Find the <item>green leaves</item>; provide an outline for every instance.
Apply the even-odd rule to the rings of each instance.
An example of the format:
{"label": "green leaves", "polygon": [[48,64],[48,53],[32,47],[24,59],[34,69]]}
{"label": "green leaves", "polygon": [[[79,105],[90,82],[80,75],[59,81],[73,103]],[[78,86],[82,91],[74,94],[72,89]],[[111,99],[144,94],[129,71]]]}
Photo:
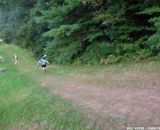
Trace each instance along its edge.
{"label": "green leaves", "polygon": [[149,44],[151,49],[156,52],[158,53],[160,50],[160,17],[155,17],[151,19],[150,18],[150,22],[152,22],[154,24],[156,31],[153,35],[149,37],[148,41],[148,45]]}
{"label": "green leaves", "polygon": [[71,25],[62,25],[58,28],[54,29],[52,29],[49,31],[44,33],[43,36],[46,37],[56,37],[54,38],[59,37],[67,37],[71,35],[73,33],[79,29],[80,29],[81,26],[77,24],[73,24]]}
{"label": "green leaves", "polygon": [[158,6],[153,6],[155,7],[151,7],[144,9],[145,10],[139,13],[140,14],[152,15],[156,13],[160,13],[160,7]]}
{"label": "green leaves", "polygon": [[[42,0],[28,0],[30,1],[21,0],[23,1],[13,0],[8,1],[4,0],[0,3],[0,9],[9,12],[13,17],[9,17],[3,13],[0,14],[1,21],[6,22],[5,26],[0,26],[2,37],[10,42],[13,40],[19,45],[25,48],[31,48],[38,57],[43,53],[47,53],[50,61],[60,64],[73,63],[81,63],[98,64],[102,57],[109,58],[109,61],[114,61],[118,62],[123,61],[128,61],[127,58],[134,60],[136,56],[139,57],[144,54],[146,58],[152,55],[157,55],[160,47],[159,43],[160,29],[160,20],[159,16],[160,12],[160,3],[156,0],[116,0],[50,0],[46,1]],[[138,53],[142,50],[147,50],[142,53]],[[5,21],[11,21],[9,23]],[[117,60],[111,60],[112,58]]]}

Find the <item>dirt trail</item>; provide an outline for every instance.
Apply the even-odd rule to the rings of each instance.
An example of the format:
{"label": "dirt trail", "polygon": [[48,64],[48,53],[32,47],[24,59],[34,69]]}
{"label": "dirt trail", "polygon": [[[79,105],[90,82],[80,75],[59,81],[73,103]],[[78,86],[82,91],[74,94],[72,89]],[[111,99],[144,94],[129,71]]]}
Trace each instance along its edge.
{"label": "dirt trail", "polygon": [[[151,74],[147,73],[141,74],[137,71],[128,72],[119,74],[113,75],[114,79],[108,78],[100,74],[99,80],[106,81],[103,83],[98,83],[95,80],[95,76],[91,76],[87,78],[83,75],[79,77],[71,74],[69,79],[64,79],[61,77],[58,78],[53,76],[49,76],[44,80],[40,82],[45,82],[45,86],[48,86],[53,93],[73,101],[74,103],[79,104],[101,114],[106,116],[110,116],[122,119],[127,121],[126,122],[136,126],[150,126],[159,127],[160,121],[160,74]],[[87,82],[88,80],[93,82]]]}

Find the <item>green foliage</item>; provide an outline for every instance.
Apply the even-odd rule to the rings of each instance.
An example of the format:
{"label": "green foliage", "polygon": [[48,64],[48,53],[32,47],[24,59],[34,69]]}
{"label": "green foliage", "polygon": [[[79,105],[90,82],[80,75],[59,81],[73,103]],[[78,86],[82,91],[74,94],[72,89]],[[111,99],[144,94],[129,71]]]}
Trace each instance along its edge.
{"label": "green foliage", "polygon": [[[13,22],[9,22],[0,28],[2,30],[1,35],[7,42],[16,41],[14,42],[22,47],[32,49],[35,55],[39,56],[43,53],[47,53],[50,61],[59,64],[75,63],[78,64],[98,64],[102,57],[106,58],[111,55],[115,56],[118,60],[118,62],[125,61],[134,61],[136,56],[139,57],[144,54],[146,59],[152,56],[158,55],[160,46],[159,42],[160,28],[159,16],[160,12],[160,2],[156,0],[137,0],[133,1],[119,0],[111,0],[107,1],[103,0],[52,0],[44,1],[42,0],[23,2],[12,3],[16,0],[8,1],[3,0],[0,4],[3,5],[0,9],[4,12],[8,12],[8,15],[0,15],[4,24],[8,18],[13,19]],[[150,50],[152,54],[146,55],[143,53],[138,53],[142,50]],[[4,8],[8,6],[11,9]],[[22,13],[22,9],[26,10]],[[12,36],[8,39],[8,35]],[[13,15],[17,16],[13,18]]]}
{"label": "green foliage", "polygon": [[113,55],[109,55],[107,58],[107,64],[114,64],[118,62],[119,59],[120,58]]}
{"label": "green foliage", "polygon": [[[75,55],[77,54],[80,47],[80,44],[75,41],[76,42],[72,42],[72,44],[66,42],[66,43],[57,44],[56,42],[54,43],[50,43],[46,49],[46,52],[50,61],[54,63],[59,64],[71,63],[74,58]],[[59,47],[60,46],[62,47]]]}
{"label": "green foliage", "polygon": [[160,7],[156,6],[158,7],[155,6],[155,7],[146,8],[145,10],[139,13],[140,14],[152,15],[156,13],[160,13]]}
{"label": "green foliage", "polygon": [[0,34],[2,39],[7,43],[10,43],[14,38],[14,34],[11,30],[11,28],[7,28],[3,29],[3,30]]}
{"label": "green foliage", "polygon": [[49,31],[45,33],[44,34],[45,37],[59,37],[57,36],[62,37],[67,37],[71,35],[73,33],[75,33],[73,32],[77,30],[81,27],[78,26],[80,25],[74,24],[70,25],[62,25],[57,29],[52,29]]}
{"label": "green foliage", "polygon": [[156,32],[151,36],[150,37],[148,40],[148,44],[150,45],[150,49],[154,51],[156,54],[156,52],[160,52],[160,17],[155,17],[149,21],[153,23],[154,23],[154,27],[156,28]]}
{"label": "green foliage", "polygon": [[160,15],[160,8],[159,6],[155,6],[153,7],[146,8],[143,12],[140,13],[147,15],[151,15],[151,19],[149,19],[149,22],[153,24],[155,29],[155,33],[149,37],[148,41],[147,42],[149,46],[153,53],[154,54],[158,54],[156,53],[160,52],[160,37],[159,39],[160,35],[160,17],[156,15]]}

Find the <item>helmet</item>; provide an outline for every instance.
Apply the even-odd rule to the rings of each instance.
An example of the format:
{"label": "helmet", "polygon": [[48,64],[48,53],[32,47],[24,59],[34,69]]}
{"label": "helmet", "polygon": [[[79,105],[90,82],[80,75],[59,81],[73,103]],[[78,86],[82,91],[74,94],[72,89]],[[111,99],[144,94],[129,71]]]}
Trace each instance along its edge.
{"label": "helmet", "polygon": [[43,54],[42,59],[45,59],[46,57],[46,55],[44,55]]}

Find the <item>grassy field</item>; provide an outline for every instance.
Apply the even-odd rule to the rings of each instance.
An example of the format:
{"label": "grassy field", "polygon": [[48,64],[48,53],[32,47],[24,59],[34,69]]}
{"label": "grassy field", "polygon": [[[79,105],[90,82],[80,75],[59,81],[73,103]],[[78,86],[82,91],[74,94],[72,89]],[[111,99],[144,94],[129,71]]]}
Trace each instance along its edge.
{"label": "grassy field", "polygon": [[[22,130],[33,129],[43,130],[47,129],[54,130],[85,130],[96,129],[96,128],[84,115],[84,114],[80,108],[73,106],[71,102],[67,100],[62,99],[56,96],[51,96],[46,88],[42,88],[37,85],[37,78],[43,77],[43,73],[36,70],[36,64],[31,55],[27,52],[20,49],[15,46],[5,45],[0,45],[0,55],[4,55],[5,63],[0,65],[0,67],[6,67],[7,71],[3,73],[0,73],[0,129],[3,130],[11,129],[12,130]],[[20,65],[14,65],[12,53],[15,52],[20,56]]]}
{"label": "grassy field", "polygon": [[[13,45],[4,45],[0,44],[0,54],[5,58],[5,63],[0,65],[0,67],[6,67],[7,71],[0,74],[0,130],[99,130],[109,128],[109,130],[119,130],[117,126],[119,120],[112,117],[108,117],[103,119],[97,115],[92,117],[86,113],[86,109],[76,105],[70,101],[54,95],[51,91],[56,91],[52,86],[60,85],[64,85],[62,80],[68,81],[72,83],[79,83],[83,86],[84,85],[100,86],[119,87],[126,87],[123,85],[129,85],[129,87],[141,86],[145,86],[150,75],[156,78],[152,80],[156,82],[159,78],[160,70],[160,62],[151,62],[136,64],[125,64],[102,66],[68,66],[61,66],[51,65],[47,74],[44,74],[43,72],[36,69],[36,62],[31,53],[17,47]],[[46,77],[50,77],[57,81],[49,83],[51,83],[50,87],[44,87],[40,84],[40,80],[44,79]],[[14,65],[13,56],[14,51],[20,56],[20,65]],[[55,83],[61,81],[61,84]],[[104,124],[108,127],[103,126]]]}

